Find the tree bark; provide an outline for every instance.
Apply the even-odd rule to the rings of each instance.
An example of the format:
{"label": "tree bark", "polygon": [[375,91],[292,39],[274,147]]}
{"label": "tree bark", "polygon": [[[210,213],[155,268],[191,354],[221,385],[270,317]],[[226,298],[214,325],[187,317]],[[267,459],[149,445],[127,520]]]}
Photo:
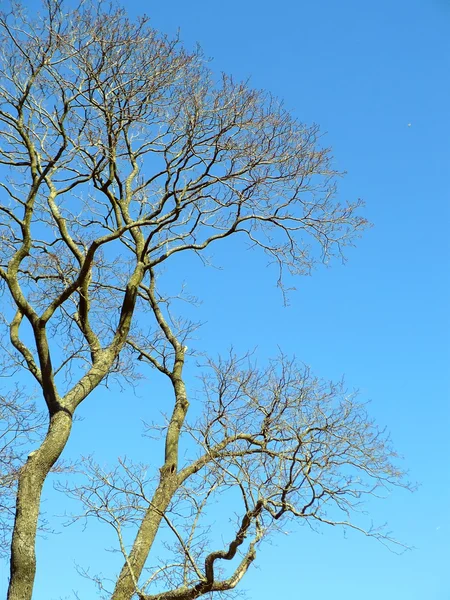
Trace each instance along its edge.
{"label": "tree bark", "polygon": [[148,509],[139,529],[131,551],[127,560],[124,565],[118,578],[111,600],[131,600],[132,596],[136,593],[137,583],[143,569],[161,522],[164,514],[177,487],[177,474],[166,473],[163,466],[161,477],[161,481],[152,499],[152,506]]}
{"label": "tree bark", "polygon": [[150,505],[141,524],[131,551],[121,571],[111,600],[131,600],[132,596],[137,591],[139,579],[159,528],[163,516],[173,496],[180,484],[180,479],[178,473],[178,447],[180,434],[187,412],[189,404],[184,383],[181,376],[184,358],[184,349],[177,344],[177,354],[172,379],[176,400],[166,437],[164,466],[160,470],[160,482],[155,492]]}
{"label": "tree bark", "polygon": [[44,482],[50,470],[63,451],[70,434],[72,423],[72,416],[69,410],[60,409],[51,417],[48,432],[41,446],[34,452],[30,454],[26,463],[22,468],[19,476],[15,519],[11,549],[10,578],[7,600],[31,600],[36,569],[35,541],[39,515],[40,499]]}

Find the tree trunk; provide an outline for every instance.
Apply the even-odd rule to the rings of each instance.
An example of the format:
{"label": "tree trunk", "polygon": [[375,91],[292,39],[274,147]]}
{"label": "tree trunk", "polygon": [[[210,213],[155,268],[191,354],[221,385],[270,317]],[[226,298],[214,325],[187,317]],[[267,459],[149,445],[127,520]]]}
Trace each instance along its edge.
{"label": "tree trunk", "polygon": [[[187,397],[185,385],[181,376],[184,359],[184,349],[176,343],[177,354],[172,379],[176,401],[166,436],[165,449],[165,464],[160,470],[160,482],[155,492],[139,529],[131,551],[122,569],[116,584],[111,600],[130,600],[137,589],[139,579],[159,528],[163,516],[173,496],[180,484],[178,473],[178,447],[181,431],[187,412],[189,404]],[[164,324],[163,328],[168,327],[161,314],[158,320]],[[169,338],[175,339],[169,329]]]}
{"label": "tree trunk", "polygon": [[134,544],[127,561],[124,565],[117,581],[111,600],[130,600],[135,593],[138,581],[159,528],[161,520],[177,487],[176,483],[177,475],[170,473],[164,473],[164,467],[162,468],[161,482],[154,494],[151,505],[148,509],[137,534]]}
{"label": "tree trunk", "polygon": [[19,476],[15,519],[11,549],[10,578],[7,600],[31,600],[36,569],[36,563],[35,544],[40,505],[40,499],[44,481],[50,470],[63,451],[69,436],[72,424],[72,414],[62,408],[51,417],[48,432],[41,446],[34,452],[30,454],[26,463],[22,468]]}

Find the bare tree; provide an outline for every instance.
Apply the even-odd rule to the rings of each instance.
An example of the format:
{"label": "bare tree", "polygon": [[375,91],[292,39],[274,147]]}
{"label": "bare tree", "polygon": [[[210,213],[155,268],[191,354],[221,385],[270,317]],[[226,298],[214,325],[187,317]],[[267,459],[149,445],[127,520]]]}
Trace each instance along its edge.
{"label": "bare tree", "polygon": [[[366,495],[379,495],[401,482],[403,474],[394,464],[396,456],[386,436],[368,418],[364,405],[356,401],[355,394],[348,394],[342,383],[335,385],[316,379],[307,368],[281,356],[262,371],[248,361],[231,355],[228,359],[209,363],[198,400],[203,403],[203,415],[195,424],[185,423],[182,435],[192,439],[194,456],[188,456],[173,477],[170,491],[164,495],[158,480],[148,475],[150,467],[123,460],[113,471],[106,471],[89,458],[84,463],[85,482],[75,486],[60,486],[63,492],[80,501],[84,509],[71,520],[96,518],[113,527],[125,565],[121,576],[143,600],[188,600],[234,589],[253,562],[260,542],[281,528],[291,519],[297,519],[313,528],[325,524],[357,530],[390,546],[402,546],[382,528],[372,528],[361,510]],[[222,544],[207,509],[214,504],[216,513],[226,514],[234,525],[226,531],[231,540],[225,547],[213,548]],[[156,534],[164,538],[164,548],[144,572],[139,561],[142,545],[145,557]],[[136,541],[130,547],[126,540],[128,528],[137,531]],[[93,577],[108,598],[112,592],[99,577]],[[120,597],[124,586],[119,579],[112,597]],[[231,569],[222,565],[231,562]]]}
{"label": "bare tree", "polygon": [[[340,205],[335,199],[335,177],[327,150],[318,145],[318,129],[296,122],[276,99],[225,76],[216,80],[206,66],[200,51],[188,52],[179,43],[155,32],[144,18],[131,23],[124,12],[103,2],[83,1],[74,11],[61,0],[44,0],[42,14],[31,18],[18,2],[0,15],[0,158],[1,170],[0,274],[8,299],[4,312],[10,336],[1,339],[11,368],[29,371],[49,412],[46,437],[19,469],[8,600],[31,599],[36,566],[35,541],[43,484],[69,439],[74,411],[100,385],[113,375],[129,382],[146,361],[167,378],[173,388],[173,411],[164,430],[165,456],[151,495],[134,468],[123,463],[124,474],[107,480],[93,463],[90,467],[98,482],[67,491],[83,499],[89,514],[97,512],[88,488],[101,495],[108,486],[119,504],[106,504],[106,516],[121,537],[121,519],[140,519],[132,549],[122,546],[124,564],[111,597],[115,600],[129,600],[134,594],[144,598],[193,598],[234,588],[253,560],[258,543],[274,525],[289,516],[336,524],[336,516],[326,517],[325,504],[348,513],[368,482],[378,485],[396,482],[400,474],[390,464],[390,451],[357,405],[337,388],[328,389],[285,360],[258,375],[253,368],[241,372],[234,358],[213,367],[215,379],[206,381],[205,421],[184,428],[189,402],[183,372],[191,324],[175,318],[157,281],[161,267],[170,268],[174,256],[184,251],[201,258],[211,245],[240,233],[278,265],[280,286],[285,268],[295,274],[309,273],[315,263],[339,255],[367,223],[358,214],[359,203]],[[232,542],[226,549],[211,551],[206,540],[194,548],[195,530],[209,498],[223,489],[239,488],[244,508]],[[142,579],[152,545],[163,523],[173,532],[178,543],[176,566],[161,565],[150,577],[168,585],[168,590],[154,594]],[[191,436],[201,450],[190,464],[180,465],[178,445],[183,432]],[[230,577],[220,578],[218,563],[235,558],[241,550],[243,559]],[[170,511],[177,502],[183,506],[184,525],[175,524]],[[360,483],[347,474],[354,469],[364,475]]]}

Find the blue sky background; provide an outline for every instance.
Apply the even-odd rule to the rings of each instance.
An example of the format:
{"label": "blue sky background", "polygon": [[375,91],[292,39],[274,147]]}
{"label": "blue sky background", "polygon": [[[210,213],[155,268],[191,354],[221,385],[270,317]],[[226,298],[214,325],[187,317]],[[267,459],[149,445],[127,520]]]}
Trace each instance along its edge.
{"label": "blue sky background", "polygon": [[[325,529],[319,536],[302,527],[266,546],[243,583],[248,599],[305,598],[344,600],[449,600],[450,507],[450,427],[449,262],[450,56],[450,0],[342,0],[318,0],[314,2],[234,0],[221,4],[204,1],[141,2],[129,1],[130,14],[148,13],[155,27],[173,35],[180,27],[182,38],[189,48],[199,41],[214,71],[231,73],[238,79],[251,77],[251,86],[267,89],[285,100],[286,107],[305,123],[317,122],[326,134],[324,143],[333,147],[336,167],[349,172],[339,187],[342,200],[362,197],[366,202],[365,216],[375,224],[349,253],[349,263],[320,269],[310,278],[296,279],[289,306],[284,308],[274,273],[258,253],[244,251],[241,243],[216,247],[214,263],[222,269],[197,268],[189,274],[189,291],[203,299],[197,318],[205,323],[198,333],[197,347],[217,354],[233,344],[238,351],[256,348],[261,361],[277,353],[277,346],[308,364],[319,376],[336,379],[344,375],[349,387],[360,388],[362,399],[371,400],[371,414],[391,431],[396,448],[403,454],[412,479],[422,484],[414,495],[397,490],[389,499],[369,506],[375,522],[387,521],[397,537],[417,549],[397,557],[372,540],[353,534],[345,538],[338,529]],[[95,557],[106,571],[115,557],[96,554],[108,543],[74,527],[39,543],[40,560],[35,599],[56,600],[78,589],[83,600],[94,597],[92,588],[78,579],[72,564]],[[115,399],[101,394],[84,410],[85,420],[77,424],[67,454],[95,452],[100,462],[125,453],[149,460],[148,442],[140,439],[140,415],[120,414],[119,393]],[[48,487],[49,507],[57,503]],[[101,447],[102,431],[108,441]]]}

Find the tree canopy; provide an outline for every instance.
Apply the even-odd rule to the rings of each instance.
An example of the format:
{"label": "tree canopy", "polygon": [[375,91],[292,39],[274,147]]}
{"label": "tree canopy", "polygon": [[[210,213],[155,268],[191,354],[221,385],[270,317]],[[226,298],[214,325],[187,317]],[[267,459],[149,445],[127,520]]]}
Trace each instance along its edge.
{"label": "tree canopy", "polygon": [[[208,358],[202,371],[204,387],[196,398],[186,387],[185,364],[191,356],[186,346],[195,325],[172,311],[170,300],[160,285],[160,269],[173,270],[174,256],[185,252],[206,261],[209,248],[241,235],[278,265],[280,287],[286,269],[293,274],[308,274],[317,262],[340,256],[367,224],[359,212],[360,202],[339,204],[329,150],[321,146],[318,128],[297,122],[272,95],[211,72],[200,50],[188,51],[178,41],[153,30],[146,17],[131,22],[123,9],[88,0],[73,10],[61,0],[45,0],[41,14],[31,17],[18,2],[0,14],[0,155],[1,173],[0,274],[4,291],[3,373],[17,376],[23,370],[31,374],[48,417],[48,430],[18,469],[21,454],[5,453],[6,475],[1,474],[2,494],[17,494],[12,540],[9,600],[31,599],[36,566],[35,543],[43,484],[65,449],[78,405],[89,402],[90,393],[114,376],[127,386],[149,365],[167,379],[172,389],[171,414],[159,427],[165,451],[163,463],[146,467],[123,460],[108,473],[91,459],[83,463],[84,480],[60,485],[64,493],[81,501],[81,515],[99,519],[113,526],[124,564],[112,589],[101,588],[112,599],[186,600],[234,589],[251,564],[262,541],[288,519],[353,527],[383,540],[390,539],[380,530],[366,530],[351,518],[363,495],[404,481],[387,438],[368,417],[365,408],[342,385],[324,382],[282,354],[265,368],[257,367],[251,357]],[[232,498],[231,515],[238,514],[232,540],[222,547],[211,546],[206,522],[211,501]],[[40,423],[39,413],[5,395],[5,441],[13,446],[17,430],[30,437]],[[151,553],[156,536],[168,535],[166,552],[155,558]],[[191,454],[180,458],[180,439],[190,439]],[[189,420],[189,403],[202,407],[202,417]],[[122,533],[128,525],[136,534],[132,542]],[[148,389],[148,402],[159,402]]]}

